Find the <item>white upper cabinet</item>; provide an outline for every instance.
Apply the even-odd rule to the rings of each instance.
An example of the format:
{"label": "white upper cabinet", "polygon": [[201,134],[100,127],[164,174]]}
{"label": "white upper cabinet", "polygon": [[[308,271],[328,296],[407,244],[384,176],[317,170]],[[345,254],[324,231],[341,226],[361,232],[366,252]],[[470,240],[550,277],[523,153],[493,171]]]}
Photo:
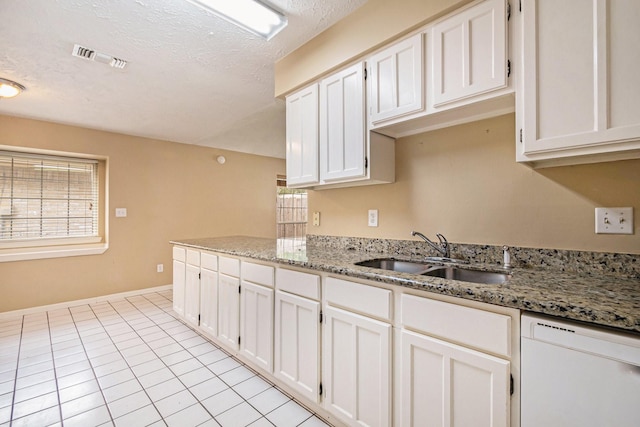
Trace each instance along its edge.
{"label": "white upper cabinet", "polygon": [[363,177],[366,173],[365,146],[366,142],[365,127],[365,118],[364,63],[360,62],[320,81],[320,133],[320,179],[324,182],[333,182],[342,181],[346,179]]}
{"label": "white upper cabinet", "polygon": [[285,98],[286,100],[286,159],[287,181],[288,186],[295,187],[315,184],[319,183],[318,162],[318,84],[313,84]]}
{"label": "white upper cabinet", "polygon": [[392,46],[379,52],[367,59],[368,69],[369,95],[368,102],[370,123],[374,125],[382,121],[424,110],[424,98],[423,83],[424,79],[423,34],[419,33]]}
{"label": "white upper cabinet", "polygon": [[516,25],[509,20],[506,0],[477,0],[427,25],[408,37],[374,54],[367,58],[367,68],[370,72],[367,103],[370,129],[393,138],[397,138],[514,112],[515,108],[514,96],[515,86],[509,58],[517,54],[509,40],[509,28]]}
{"label": "white upper cabinet", "polygon": [[432,29],[433,57],[433,103],[436,108],[445,104],[491,91],[507,86],[507,21],[505,0],[486,0],[455,14],[435,24]]}
{"label": "white upper cabinet", "polygon": [[582,163],[640,157],[640,86],[637,75],[640,64],[640,2],[636,0],[522,0],[523,81],[518,93],[523,96],[518,101],[517,122],[517,160],[539,166]]}
{"label": "white upper cabinet", "polygon": [[328,188],[387,183],[393,182],[395,178],[394,139],[382,135],[370,134],[367,129],[365,111],[365,63],[360,63],[338,72],[287,97],[286,124],[287,185],[291,187],[322,189]]}

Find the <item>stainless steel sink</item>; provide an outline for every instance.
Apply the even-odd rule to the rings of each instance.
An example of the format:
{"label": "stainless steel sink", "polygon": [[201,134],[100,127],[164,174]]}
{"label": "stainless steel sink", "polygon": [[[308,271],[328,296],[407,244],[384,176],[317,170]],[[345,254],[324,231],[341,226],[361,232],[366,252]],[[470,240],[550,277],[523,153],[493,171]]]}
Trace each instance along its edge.
{"label": "stainless steel sink", "polygon": [[419,262],[405,261],[399,260],[392,258],[381,258],[379,259],[372,259],[356,263],[356,265],[361,266],[401,272],[405,273],[420,274],[428,270],[431,266],[427,264]]}
{"label": "stainless steel sink", "polygon": [[438,277],[447,279],[487,284],[500,284],[506,282],[511,277],[509,274],[503,273],[465,269],[454,267],[445,266],[441,267],[435,267],[420,274],[428,276]]}
{"label": "stainless steel sink", "polygon": [[447,279],[486,284],[500,284],[506,282],[511,276],[506,273],[495,272],[467,269],[454,266],[446,266],[438,265],[417,261],[405,261],[392,258],[377,258],[356,263],[355,265],[386,270],[412,274],[416,274]]}

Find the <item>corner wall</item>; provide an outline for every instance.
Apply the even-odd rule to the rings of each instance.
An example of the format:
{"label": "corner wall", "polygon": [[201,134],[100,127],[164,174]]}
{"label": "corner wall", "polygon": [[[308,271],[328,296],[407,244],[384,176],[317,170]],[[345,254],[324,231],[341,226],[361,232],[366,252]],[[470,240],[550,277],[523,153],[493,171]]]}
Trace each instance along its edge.
{"label": "corner wall", "polygon": [[[224,235],[250,235],[262,237],[275,237],[275,189],[276,175],[285,173],[285,160],[182,144],[135,137],[0,115],[0,145],[8,145],[98,155],[109,157],[109,207],[110,248],[102,255],[0,263],[0,312],[164,285],[172,283],[172,254],[169,240]],[[115,207],[127,207],[128,217],[115,219]],[[224,165],[217,164],[216,157],[222,153],[227,160]],[[156,273],[156,266],[164,263],[164,273]]]}

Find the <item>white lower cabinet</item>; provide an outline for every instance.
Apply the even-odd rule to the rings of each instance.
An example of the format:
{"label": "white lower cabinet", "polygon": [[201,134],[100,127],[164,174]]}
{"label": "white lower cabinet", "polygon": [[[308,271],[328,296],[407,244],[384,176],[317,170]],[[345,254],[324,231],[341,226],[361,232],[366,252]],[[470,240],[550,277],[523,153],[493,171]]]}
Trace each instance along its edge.
{"label": "white lower cabinet", "polygon": [[189,249],[187,249],[187,257],[185,277],[185,290],[184,313],[185,320],[193,326],[199,326],[200,302],[200,251]]}
{"label": "white lower cabinet", "polygon": [[392,294],[390,290],[330,277],[324,281],[324,305],[323,312],[325,320],[323,332],[323,370],[324,408],[347,424],[355,426],[390,426],[392,413],[391,374],[391,348],[392,333],[391,316]]}
{"label": "white lower cabinet", "polygon": [[187,322],[193,325],[252,367],[257,369],[334,424],[354,426],[451,427],[519,427],[519,310],[465,301],[460,304],[452,297],[435,298],[412,294],[400,287],[364,283],[271,265],[265,265],[207,252],[174,247],[174,309]]}
{"label": "white lower cabinet", "polygon": [[403,294],[401,298],[401,312],[395,350],[396,362],[396,387],[395,394],[396,422],[399,426],[494,427],[517,426],[517,412],[513,425],[511,414],[511,377],[513,350],[513,316],[501,314],[411,295]]}
{"label": "white lower cabinet", "polygon": [[402,426],[440,426],[463,427],[467,426],[482,427],[509,427],[509,399],[510,365],[508,361],[424,335],[403,330],[400,334],[399,359],[401,374],[400,383],[402,388],[397,392],[401,397],[398,409],[401,411]]}
{"label": "white lower cabinet", "polygon": [[217,337],[218,295],[218,283],[217,260],[217,256],[209,253],[203,252],[201,256],[200,285],[200,328],[204,333],[213,338]]}
{"label": "white lower cabinet", "polygon": [[320,302],[312,300],[277,290],[275,298],[275,363],[274,372],[275,376],[312,402],[319,403],[320,394],[320,325],[319,321],[320,309]]}
{"label": "white lower cabinet", "polygon": [[274,352],[274,376],[311,402],[320,404],[320,279],[319,275],[284,269],[276,269],[275,315]]}
{"label": "white lower cabinet", "polygon": [[273,267],[244,262],[242,262],[241,269],[242,282],[241,286],[240,303],[240,353],[267,372],[273,372],[273,328],[274,312]]}
{"label": "white lower cabinet", "polygon": [[239,346],[239,298],[240,294],[239,289],[240,282],[238,278],[220,274],[218,287],[219,291],[218,328],[218,339],[224,343],[228,347],[236,351]]}
{"label": "white lower cabinet", "polygon": [[175,247],[173,249],[173,308],[176,313],[181,316],[184,316],[185,290],[186,270],[186,252],[185,248]]}
{"label": "white lower cabinet", "polygon": [[391,417],[390,405],[391,399],[391,325],[337,308],[327,307],[324,311],[326,322],[323,337],[323,370],[324,408],[352,426],[389,426]]}
{"label": "white lower cabinet", "polygon": [[218,290],[218,340],[229,349],[237,351],[239,348],[239,314],[240,292],[240,282],[239,275],[240,261],[236,259],[219,256],[219,263]]}

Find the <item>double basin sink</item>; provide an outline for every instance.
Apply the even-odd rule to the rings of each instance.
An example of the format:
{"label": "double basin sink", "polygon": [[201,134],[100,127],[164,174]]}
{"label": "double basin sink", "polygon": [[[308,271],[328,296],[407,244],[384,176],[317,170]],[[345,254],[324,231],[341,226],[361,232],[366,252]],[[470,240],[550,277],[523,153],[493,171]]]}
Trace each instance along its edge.
{"label": "double basin sink", "polygon": [[392,258],[377,258],[356,263],[355,265],[386,270],[449,279],[476,283],[489,284],[500,284],[505,282],[510,278],[509,274],[505,273],[475,270],[447,265],[436,265],[424,262],[414,261],[405,261]]}

